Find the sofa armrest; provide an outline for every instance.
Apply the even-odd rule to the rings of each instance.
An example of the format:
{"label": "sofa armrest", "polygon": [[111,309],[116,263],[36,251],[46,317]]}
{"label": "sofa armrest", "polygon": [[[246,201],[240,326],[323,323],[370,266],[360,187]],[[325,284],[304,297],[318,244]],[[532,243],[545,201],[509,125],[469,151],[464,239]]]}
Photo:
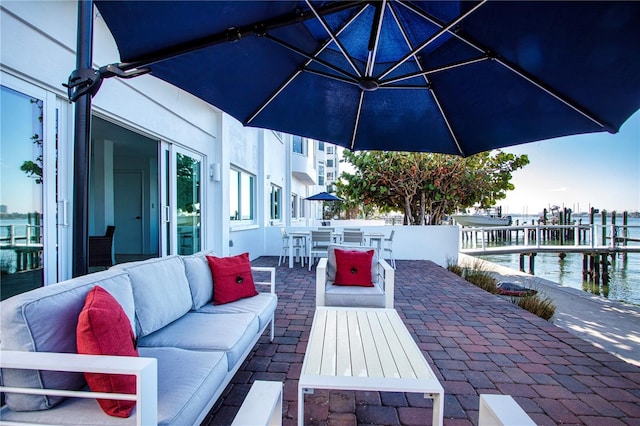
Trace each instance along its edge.
{"label": "sofa armrest", "polygon": [[328,258],[320,258],[318,264],[316,268],[316,306],[325,306],[326,273]]}
{"label": "sofa armrest", "polygon": [[385,297],[385,308],[394,308],[394,295],[395,275],[395,271],[387,261],[381,258],[378,261],[378,269],[382,279],[384,287]]}
{"label": "sofa armrest", "polygon": [[255,281],[254,284],[265,285],[270,285],[270,292],[275,295],[275,271],[276,271],[275,267],[262,267],[252,266],[251,269],[254,272],[268,272],[270,276],[268,281]]}
{"label": "sofa armrest", "polygon": [[98,398],[120,400],[136,400],[136,425],[157,424],[157,359],[153,358],[97,355],[83,355],[70,353],[37,352],[15,351],[0,351],[0,367],[4,369],[42,370],[53,371],[103,373],[136,375],[136,394],[125,394],[84,391],[75,391],[55,389],[41,389],[0,386],[0,391],[8,393],[17,393],[41,395],[51,395],[80,398]]}

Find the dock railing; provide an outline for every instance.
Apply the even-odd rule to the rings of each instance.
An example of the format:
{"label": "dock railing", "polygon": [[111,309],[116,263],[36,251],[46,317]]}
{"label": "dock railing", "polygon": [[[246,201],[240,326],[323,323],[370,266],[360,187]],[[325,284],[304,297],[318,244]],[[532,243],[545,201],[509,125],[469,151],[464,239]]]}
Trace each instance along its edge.
{"label": "dock railing", "polygon": [[539,223],[534,225],[524,225],[481,227],[460,227],[460,242],[461,252],[470,254],[481,252],[520,252],[530,250],[558,249],[565,248],[569,251],[587,251],[591,249],[608,249],[612,251],[640,251],[640,238],[630,237],[632,233],[640,236],[640,225],[598,224],[547,225]]}

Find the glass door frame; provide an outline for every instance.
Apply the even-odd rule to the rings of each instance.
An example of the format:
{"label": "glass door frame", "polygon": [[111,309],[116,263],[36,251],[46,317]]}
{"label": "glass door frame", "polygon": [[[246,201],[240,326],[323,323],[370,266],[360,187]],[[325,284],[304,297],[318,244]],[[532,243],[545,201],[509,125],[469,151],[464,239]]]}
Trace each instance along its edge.
{"label": "glass door frame", "polygon": [[67,107],[64,101],[54,93],[0,70],[1,81],[3,86],[43,102],[42,143],[43,168],[42,172],[43,182],[42,192],[43,238],[43,284],[48,285],[68,278],[71,261],[70,249],[71,231],[66,213],[70,211],[70,204],[67,196],[70,192],[69,184],[72,168],[67,166],[72,162],[67,157],[69,150],[66,140],[68,121]]}
{"label": "glass door frame", "polygon": [[205,170],[206,156],[198,152],[161,140],[160,147],[160,190],[160,200],[162,208],[161,216],[160,237],[161,241],[160,246],[161,256],[174,255],[179,253],[178,223],[177,204],[177,154],[181,154],[195,159],[200,162],[200,248],[195,252],[203,250],[206,232],[206,223],[204,211],[206,188]]}

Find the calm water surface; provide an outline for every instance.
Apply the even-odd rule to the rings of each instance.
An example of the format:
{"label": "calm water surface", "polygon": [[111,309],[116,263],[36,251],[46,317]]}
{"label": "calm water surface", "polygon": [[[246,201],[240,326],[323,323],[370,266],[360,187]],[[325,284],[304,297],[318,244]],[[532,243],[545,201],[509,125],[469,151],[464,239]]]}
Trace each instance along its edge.
{"label": "calm water surface", "polygon": [[[535,258],[535,275],[562,285],[579,289],[603,296],[613,300],[618,300],[640,305],[640,253],[630,253],[624,258],[622,254],[618,254],[613,262],[609,267],[610,280],[608,286],[598,286],[588,282],[584,282],[582,276],[582,254],[574,254],[568,253],[562,261],[556,253],[539,253]],[[497,264],[519,270],[519,254],[509,254],[507,255],[484,255],[479,257]],[[629,218],[628,224],[638,226],[639,228],[629,228],[629,237],[640,239],[640,218]],[[619,216],[615,222],[619,225],[623,223]],[[528,270],[528,257],[525,257],[525,266]],[[582,223],[588,223],[588,218],[583,218]],[[596,217],[596,223],[600,223],[600,218]],[[632,243],[636,246],[640,243]]]}

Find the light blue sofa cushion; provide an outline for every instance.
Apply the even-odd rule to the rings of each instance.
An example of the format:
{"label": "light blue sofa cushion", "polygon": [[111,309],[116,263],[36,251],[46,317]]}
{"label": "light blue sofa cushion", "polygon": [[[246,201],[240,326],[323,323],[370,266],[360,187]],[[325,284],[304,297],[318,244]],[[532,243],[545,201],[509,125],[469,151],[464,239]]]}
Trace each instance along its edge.
{"label": "light blue sofa cushion", "polygon": [[330,306],[353,307],[376,307],[378,308],[385,307],[385,294],[379,283],[374,283],[374,287],[342,286],[334,285],[329,280],[326,285],[325,296],[325,305]]}
{"label": "light blue sofa cushion", "polygon": [[150,334],[179,318],[191,309],[192,305],[191,294],[182,259],[176,255],[166,257],[150,259],[143,262],[138,262],[128,266],[124,264],[121,268],[128,272],[133,290],[137,322],[138,336],[144,336]]}
{"label": "light blue sofa cushion", "polygon": [[259,321],[256,315],[249,313],[214,315],[190,312],[179,319],[152,334],[141,337],[138,341],[138,347],[174,347],[191,350],[202,350],[223,351],[227,353],[230,371],[240,360],[243,354],[249,347],[259,330]]}
{"label": "light blue sofa cushion", "polygon": [[[205,351],[191,351],[174,348],[139,348],[140,356],[157,358],[158,362],[158,424],[179,426],[196,424],[199,416],[207,407],[212,397],[219,394],[224,390],[221,386],[228,371],[226,356],[223,352]],[[135,408],[129,418],[124,419],[106,415],[94,399],[84,399],[70,398],[50,410],[38,412],[14,412],[5,407],[0,410],[0,417],[4,421],[16,421],[73,426],[80,425],[134,425],[136,418]]]}
{"label": "light blue sofa cushion", "polygon": [[270,293],[259,293],[258,295],[248,298],[241,299],[231,303],[219,305],[214,305],[210,303],[203,306],[195,312],[199,313],[216,314],[241,313],[251,313],[257,315],[259,319],[259,326],[262,330],[271,320],[277,306],[277,295]]}
{"label": "light blue sofa cushion", "polygon": [[[86,294],[96,285],[102,286],[120,303],[132,323],[134,318],[134,303],[131,285],[128,276],[124,271],[109,270],[76,278],[68,281],[50,285],[15,296],[2,302],[0,313],[0,349],[5,350],[51,352],[76,353],[76,331],[78,316],[84,305]],[[17,370],[3,369],[2,374],[4,386],[44,388],[49,387],[61,389],[79,389],[86,385],[83,374],[77,373]],[[52,407],[60,402],[61,397],[13,394],[6,394],[7,405],[13,410],[44,410]]]}
{"label": "light blue sofa cushion", "polygon": [[193,255],[185,256],[182,259],[184,264],[186,276],[189,284],[192,298],[192,310],[197,310],[208,303],[212,302],[213,294],[213,283],[211,270],[205,255],[215,256],[214,252],[201,252]]}

